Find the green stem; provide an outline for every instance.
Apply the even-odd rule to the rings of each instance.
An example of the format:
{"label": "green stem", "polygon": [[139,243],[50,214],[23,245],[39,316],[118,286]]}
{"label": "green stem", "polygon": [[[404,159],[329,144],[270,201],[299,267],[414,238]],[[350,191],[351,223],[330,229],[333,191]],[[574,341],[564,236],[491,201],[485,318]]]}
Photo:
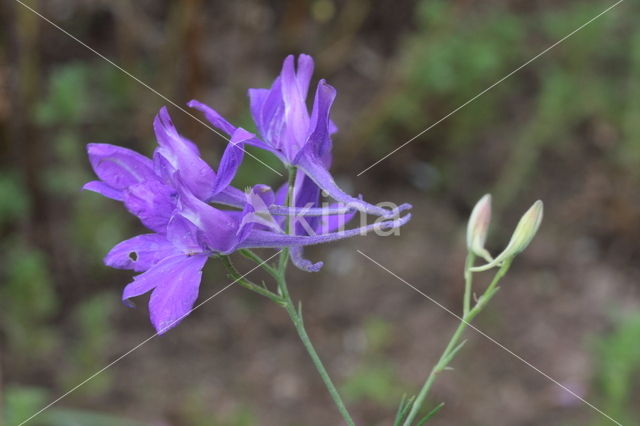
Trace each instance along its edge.
{"label": "green stem", "polygon": [[239,250],[240,254],[244,256],[244,257],[253,261],[267,271],[271,276],[277,280],[279,276],[279,273],[277,269],[273,267],[266,261],[261,257],[252,251],[248,249],[243,249]]}
{"label": "green stem", "polygon": [[346,423],[350,426],[355,425],[348,412],[337,390],[316,351],[305,329],[301,311],[296,309],[293,301],[289,293],[285,277],[289,254],[288,250],[285,247],[280,256],[279,265],[277,269],[267,264],[256,254],[248,250],[243,250],[242,254],[246,257],[251,259],[262,265],[276,278],[279,294],[276,294],[266,288],[259,286],[244,278],[239,273],[228,256],[222,256],[221,259],[233,278],[240,284],[246,288],[266,297],[285,308],[298,334],[314,365],[321,377],[329,393]]}
{"label": "green stem", "polygon": [[[306,331],[302,317],[301,310],[297,309],[290,295],[286,281],[286,270],[290,254],[288,248],[284,248],[281,252],[278,264],[276,277],[278,285],[278,290],[284,306],[298,334],[314,365],[339,411],[347,425],[352,426],[356,426],[350,415],[335,386],[322,362],[313,345]],[[292,206],[294,203],[294,196],[295,168],[289,169],[288,188],[287,205]],[[286,224],[286,232],[290,233],[292,229],[293,221],[291,217]]]}
{"label": "green stem", "polygon": [[464,273],[465,283],[465,288],[463,304],[463,315],[466,315],[469,311],[471,306],[472,286],[473,272],[469,269],[473,266],[475,259],[475,255],[470,251],[467,256],[465,263],[465,269]]}
{"label": "green stem", "polygon": [[[497,288],[497,285],[510,268],[513,259],[508,259],[504,261],[504,262],[494,277],[494,278],[483,295],[483,297],[487,297],[487,295],[489,299],[494,295]],[[488,300],[486,300],[485,305]]]}
{"label": "green stem", "polygon": [[299,337],[308,353],[314,365],[326,387],[330,395],[347,425],[354,426],[355,424],[351,417],[336,388],[313,345],[308,335],[304,326],[304,322],[300,311],[296,309],[295,305],[289,293],[283,271],[282,277],[279,282],[279,288],[284,302],[284,306],[297,332]]}
{"label": "green stem", "polygon": [[467,259],[465,266],[465,284],[464,307],[464,313],[459,324],[442,354],[430,373],[413,403],[410,411],[403,425],[404,426],[410,426],[420,410],[429,391],[434,382],[441,371],[445,370],[454,358],[461,346],[460,339],[463,333],[472,320],[481,312],[498,290],[497,285],[507,272],[511,264],[511,260],[505,261],[494,277],[492,281],[473,307],[474,308],[470,308],[472,275],[469,269],[473,266],[473,258],[471,254]]}
{"label": "green stem", "polygon": [[278,304],[284,306],[284,302],[281,296],[276,294],[264,287],[258,285],[242,277],[233,264],[229,256],[221,256],[221,260],[229,272],[232,278],[237,281],[240,285],[261,295],[268,298]]}

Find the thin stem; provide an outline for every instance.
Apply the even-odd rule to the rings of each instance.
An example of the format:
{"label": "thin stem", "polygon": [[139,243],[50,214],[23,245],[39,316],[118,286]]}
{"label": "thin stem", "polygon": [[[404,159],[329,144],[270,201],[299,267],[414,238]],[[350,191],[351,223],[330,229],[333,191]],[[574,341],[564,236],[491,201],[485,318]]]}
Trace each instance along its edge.
{"label": "thin stem", "polygon": [[470,269],[473,265],[475,260],[475,255],[470,251],[467,256],[465,263],[464,277],[465,279],[465,287],[463,305],[463,315],[465,315],[469,312],[471,304],[473,274]]}
{"label": "thin stem", "polygon": [[325,385],[330,395],[347,425],[354,426],[355,424],[350,415],[335,386],[322,362],[313,345],[306,331],[302,317],[300,313],[295,307],[294,303],[288,291],[284,277],[280,284],[282,295],[285,302],[284,306],[298,334],[314,365]]}
{"label": "thin stem", "polygon": [[483,296],[488,295],[492,297],[499,282],[508,271],[512,263],[512,259],[507,259],[502,265],[494,277],[494,278],[488,287]]}
{"label": "thin stem", "polygon": [[[286,205],[290,207],[295,205],[295,201],[294,186],[296,174],[296,169],[293,167],[288,167],[288,187],[287,194]],[[281,277],[284,275],[289,257],[289,247],[284,247],[280,255],[279,260],[278,267]],[[285,231],[288,235],[291,233],[293,225],[293,218],[288,216],[285,225]]]}
{"label": "thin stem", "polygon": [[[287,198],[286,202],[288,207],[295,207],[295,194],[294,193],[295,189],[295,185],[296,173],[297,171],[295,167],[290,167],[288,170],[288,183]],[[291,233],[292,229],[291,229],[293,222],[294,218],[291,214],[286,222],[286,226],[285,233]]]}
{"label": "thin stem", "polygon": [[266,261],[261,257],[252,251],[248,249],[239,250],[240,254],[244,256],[244,257],[253,261],[267,271],[271,276],[277,280],[279,276],[278,270],[272,266]]}
{"label": "thin stem", "polygon": [[[323,364],[312,343],[305,329],[301,313],[295,306],[288,289],[286,281],[286,270],[290,254],[288,248],[284,248],[280,255],[277,271],[278,290],[283,301],[283,304],[298,334],[314,365],[325,385],[330,395],[347,425],[352,426],[356,426],[350,415],[326,369]],[[287,205],[291,207],[294,203],[294,198],[293,189],[295,177],[295,169],[290,169],[289,172]],[[286,227],[287,232],[291,232],[292,228],[292,221],[288,219]]]}
{"label": "thin stem", "polygon": [[[492,281],[473,307],[470,309],[471,277],[470,269],[473,265],[473,260],[468,257],[465,266],[465,286],[464,313],[459,324],[442,354],[430,373],[413,403],[410,411],[403,425],[404,426],[410,426],[420,410],[425,399],[438,374],[446,368],[454,358],[463,343],[459,343],[462,334],[470,323],[483,309],[495,294],[498,288],[497,285],[507,272],[511,264],[511,260],[505,261],[494,277]],[[469,296],[469,302],[466,301]]]}
{"label": "thin stem", "polygon": [[446,348],[441,355],[438,361],[431,371],[428,377],[414,401],[411,409],[403,425],[406,426],[410,426],[422,406],[428,392],[435,381],[437,375],[447,367],[448,363],[452,360],[450,356],[452,349],[456,347],[459,340],[467,324],[466,320],[463,318],[451,338]]}
{"label": "thin stem", "polygon": [[254,283],[243,277],[237,270],[233,264],[229,256],[221,256],[221,260],[229,272],[232,278],[237,281],[240,285],[261,295],[268,298],[276,303],[284,306],[284,302],[282,298],[278,295],[274,293],[266,288],[258,285]]}

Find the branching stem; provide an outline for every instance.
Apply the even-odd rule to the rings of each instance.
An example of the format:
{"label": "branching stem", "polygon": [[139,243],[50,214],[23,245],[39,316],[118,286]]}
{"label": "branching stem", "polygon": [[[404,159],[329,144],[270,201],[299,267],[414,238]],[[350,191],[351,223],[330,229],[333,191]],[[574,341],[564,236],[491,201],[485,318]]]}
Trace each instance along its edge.
{"label": "branching stem", "polygon": [[411,409],[402,426],[410,426],[419,412],[429,391],[436,379],[439,373],[446,369],[458,353],[465,341],[460,342],[463,333],[472,320],[481,312],[498,290],[497,285],[509,269],[511,262],[510,260],[505,261],[497,272],[492,281],[474,305],[471,308],[472,280],[472,274],[470,269],[473,265],[474,257],[471,253],[467,258],[465,265],[465,290],[463,302],[463,315],[459,323],[450,340],[438,361],[432,369],[424,384],[412,404]]}
{"label": "branching stem", "polygon": [[[250,250],[240,250],[243,256],[261,265],[277,282],[277,295],[264,287],[259,286],[241,279],[239,283],[249,289],[269,298],[284,307],[292,322],[303,345],[307,351],[314,365],[339,411],[348,426],[356,426],[353,421],[335,386],[315,349],[306,331],[300,308],[296,306],[288,290],[286,279],[286,271],[290,255],[289,249],[285,247],[280,253],[277,267],[264,263],[262,258]],[[291,168],[289,171],[287,205],[294,206],[294,195],[295,169]],[[222,258],[225,264],[235,278],[240,276],[227,256]],[[289,233],[293,232],[293,218],[288,218],[285,230]]]}

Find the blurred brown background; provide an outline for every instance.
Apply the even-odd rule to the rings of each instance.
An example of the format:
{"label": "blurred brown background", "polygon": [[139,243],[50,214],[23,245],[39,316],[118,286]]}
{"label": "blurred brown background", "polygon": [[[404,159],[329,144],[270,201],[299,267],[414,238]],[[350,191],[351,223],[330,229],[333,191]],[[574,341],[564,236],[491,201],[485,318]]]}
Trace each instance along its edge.
{"label": "blurred brown background", "polygon": [[[337,88],[334,172],[341,185],[371,201],[412,202],[415,217],[398,238],[365,237],[307,251],[312,260],[325,259],[326,267],[316,275],[292,271],[289,284],[295,297],[303,301],[308,330],[360,425],[389,425],[402,394],[416,392],[457,324],[454,318],[355,252],[358,248],[457,313],[461,297],[465,221],[475,201],[488,191],[494,195],[495,216],[489,246],[495,253],[502,248],[521,213],[538,197],[545,201],[545,222],[533,245],[515,263],[495,301],[477,320],[478,327],[624,424],[640,424],[640,370],[640,35],[637,2],[624,2],[533,63],[360,177],[356,174],[611,5],[604,1],[341,0],[273,1],[107,1],[31,0],[26,3],[181,106],[194,97],[211,105],[234,123],[250,127],[246,88],[269,86],[286,54],[305,52],[317,59],[316,78],[324,77]],[[151,120],[166,102],[16,2],[4,0],[0,6],[0,361],[2,421],[13,426],[152,334],[144,302],[132,311],[119,302],[119,293],[132,274],[107,268],[100,261],[111,246],[143,229],[118,203],[78,190],[92,175],[84,151],[87,142],[108,142],[151,153],[154,143]],[[166,336],[154,339],[32,421],[32,425],[225,425],[337,425],[341,420],[282,310],[242,288],[231,288],[197,311]],[[439,377],[429,403],[447,403],[432,425],[604,425],[610,422],[472,330],[467,345],[454,364],[455,370]],[[195,141],[214,164],[225,145],[223,140],[184,113],[169,107],[180,131]],[[276,174],[248,159],[236,183],[262,182],[277,186]],[[218,264],[210,262],[201,291],[201,300],[230,282]]]}

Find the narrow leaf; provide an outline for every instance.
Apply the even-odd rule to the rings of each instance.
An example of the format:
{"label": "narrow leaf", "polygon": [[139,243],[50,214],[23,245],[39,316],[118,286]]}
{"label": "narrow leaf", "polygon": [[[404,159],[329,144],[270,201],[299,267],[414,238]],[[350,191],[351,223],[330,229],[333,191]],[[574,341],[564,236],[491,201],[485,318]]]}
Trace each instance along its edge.
{"label": "narrow leaf", "polygon": [[417,426],[422,426],[438,412],[441,411],[439,410],[445,406],[444,402],[442,402],[439,404],[433,409],[423,418],[415,425]]}
{"label": "narrow leaf", "polygon": [[412,405],[416,396],[412,396],[408,398],[403,394],[396,416],[394,423],[394,426],[398,426],[402,424],[404,419],[408,413],[409,409]]}
{"label": "narrow leaf", "polygon": [[452,350],[451,351],[445,359],[444,364],[445,367],[450,363],[460,350],[465,344],[467,340],[465,339]]}

